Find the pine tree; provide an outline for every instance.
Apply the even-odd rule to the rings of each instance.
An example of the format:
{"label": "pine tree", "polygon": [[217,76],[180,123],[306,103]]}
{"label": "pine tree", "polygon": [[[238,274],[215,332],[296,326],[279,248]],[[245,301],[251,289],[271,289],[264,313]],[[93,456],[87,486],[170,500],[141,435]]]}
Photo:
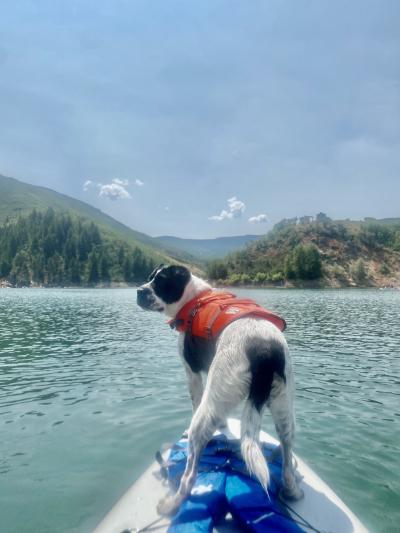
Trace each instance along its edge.
{"label": "pine tree", "polygon": [[89,255],[88,259],[87,270],[87,282],[90,284],[95,284],[99,283],[100,279],[99,270],[99,264],[98,257],[95,251],[92,251]]}

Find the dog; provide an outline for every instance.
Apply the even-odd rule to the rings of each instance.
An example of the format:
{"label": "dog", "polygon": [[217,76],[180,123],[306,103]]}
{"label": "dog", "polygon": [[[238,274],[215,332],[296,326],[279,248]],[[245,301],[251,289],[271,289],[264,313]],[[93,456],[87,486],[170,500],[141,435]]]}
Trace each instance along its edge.
{"label": "dog", "polygon": [[[185,470],[176,493],[161,500],[157,507],[158,514],[166,516],[173,515],[190,494],[196,479],[199,458],[204,447],[212,437],[217,428],[223,426],[228,414],[241,402],[245,402],[241,419],[241,452],[249,472],[257,478],[264,489],[268,493],[269,476],[268,467],[259,445],[259,436],[263,411],[268,407],[272,415],[281,446],[283,466],[282,495],[286,500],[299,500],[304,494],[298,486],[292,460],[292,447],[295,429],[293,402],[294,388],[291,361],[287,344],[281,331],[272,322],[254,317],[243,317],[232,322],[223,329],[216,342],[206,341],[196,351],[188,340],[188,332],[179,333],[179,351],[188,380],[189,391],[193,407],[193,415],[188,432],[188,458]],[[149,277],[148,281],[137,289],[137,303],[142,309],[163,312],[173,320],[186,304],[212,289],[207,282],[192,274],[186,267],[178,265],[165,266],[161,265]],[[204,388],[202,376],[207,371],[207,378]]]}

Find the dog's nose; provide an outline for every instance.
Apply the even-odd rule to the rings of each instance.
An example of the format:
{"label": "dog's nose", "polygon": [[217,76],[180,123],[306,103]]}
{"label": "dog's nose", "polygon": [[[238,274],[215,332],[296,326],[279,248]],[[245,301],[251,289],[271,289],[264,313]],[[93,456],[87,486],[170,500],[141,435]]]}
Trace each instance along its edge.
{"label": "dog's nose", "polygon": [[151,297],[151,290],[148,288],[138,288],[137,291],[137,301],[138,305],[142,307],[146,307],[150,303]]}

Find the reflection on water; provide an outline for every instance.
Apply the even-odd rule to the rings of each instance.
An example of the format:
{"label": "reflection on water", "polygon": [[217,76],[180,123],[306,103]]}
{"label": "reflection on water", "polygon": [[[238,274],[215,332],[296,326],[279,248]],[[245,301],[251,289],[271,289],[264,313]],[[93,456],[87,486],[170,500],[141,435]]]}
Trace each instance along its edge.
{"label": "reflection on water", "polygon": [[[144,312],[136,307],[134,289],[118,290],[0,290],[0,499],[3,532],[23,531],[29,523],[29,531],[41,532],[88,532],[151,460],[160,443],[176,438],[189,422],[190,408],[183,371],[176,353],[176,339],[161,315]],[[400,292],[367,290],[325,291],[248,291],[236,291],[250,296],[284,316],[289,325],[286,334],[295,364],[297,391],[296,407],[298,428],[296,449],[373,531],[395,531],[400,520],[399,500],[400,382]],[[272,431],[269,417],[265,416],[265,429]]]}

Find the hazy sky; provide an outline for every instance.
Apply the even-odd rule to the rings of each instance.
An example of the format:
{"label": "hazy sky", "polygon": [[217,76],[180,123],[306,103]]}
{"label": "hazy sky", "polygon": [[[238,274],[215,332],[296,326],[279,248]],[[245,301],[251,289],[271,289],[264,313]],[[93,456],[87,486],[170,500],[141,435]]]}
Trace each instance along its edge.
{"label": "hazy sky", "polygon": [[58,190],[91,203],[134,228],[153,235],[167,234],[198,237],[264,232],[281,218],[323,211],[335,218],[350,218],[400,216],[400,2],[396,0],[244,0],[240,1],[112,0],[2,0],[0,18],[0,173]]}

